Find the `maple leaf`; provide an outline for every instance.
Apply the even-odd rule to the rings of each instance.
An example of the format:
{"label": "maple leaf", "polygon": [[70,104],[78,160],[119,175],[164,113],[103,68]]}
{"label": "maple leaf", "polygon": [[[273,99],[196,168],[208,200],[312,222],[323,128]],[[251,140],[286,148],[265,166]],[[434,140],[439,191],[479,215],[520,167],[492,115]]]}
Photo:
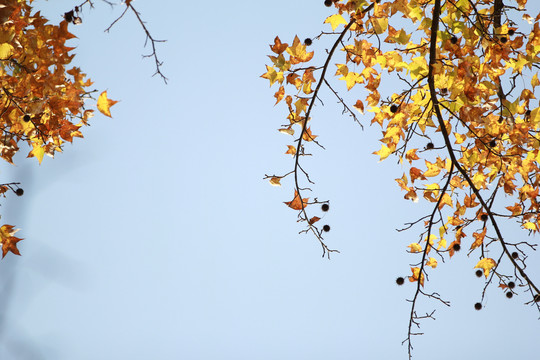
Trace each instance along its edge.
{"label": "maple leaf", "polygon": [[312,141],[318,136],[312,134],[310,128],[308,128],[310,127],[306,128],[302,136],[303,140],[308,141]]}
{"label": "maple leaf", "polygon": [[488,276],[491,269],[495,267],[497,264],[495,260],[490,258],[484,258],[480,260],[474,268],[479,268],[484,270],[484,273],[486,280]]}
{"label": "maple leaf", "polygon": [[436,268],[438,263],[436,259],[432,257],[430,257],[426,263],[425,265],[427,266],[431,266],[432,268]]}
{"label": "maple leaf", "polygon": [[473,250],[482,245],[486,234],[487,229],[488,228],[484,227],[483,231],[480,233],[475,232],[472,234],[475,240],[471,245],[470,250]]}
{"label": "maple leaf", "polygon": [[292,57],[290,61],[292,65],[297,64],[303,62],[308,62],[313,58],[314,52],[306,52],[306,45],[303,45],[297,35],[294,39],[293,44],[286,49],[287,53]]}
{"label": "maple leaf", "polygon": [[355,104],[356,105],[352,105],[363,115],[364,113],[364,105],[361,100],[357,100]]}
{"label": "maple leaf", "polygon": [[289,154],[294,156],[296,153],[296,147],[295,147],[291,145],[287,145],[288,149],[285,154]]}
{"label": "maple leaf", "polygon": [[324,23],[329,23],[331,26],[333,31],[341,24],[347,25],[348,23],[343,17],[343,16],[339,14],[335,14],[330,16],[325,19]]}
{"label": "maple leaf", "polygon": [[411,243],[411,244],[407,246],[409,247],[411,252],[413,253],[420,252],[422,251],[422,247],[417,243]]}
{"label": "maple leaf", "polygon": [[274,53],[279,54],[283,53],[286,49],[287,49],[288,45],[287,43],[282,44],[278,36],[276,36],[274,40],[274,45],[270,45],[270,48]]}
{"label": "maple leaf", "polygon": [[422,273],[420,276],[420,268],[416,267],[411,267],[412,275],[413,276],[409,276],[409,281],[412,282],[418,281],[418,279],[420,279],[420,283],[423,288],[424,284],[424,276]]}
{"label": "maple leaf", "polygon": [[98,110],[103,114],[109,117],[112,117],[110,111],[110,107],[119,102],[107,98],[107,91],[103,91],[98,98],[97,105]]}
{"label": "maple leaf", "polygon": [[285,92],[283,85],[282,87],[281,85],[279,89],[274,95],[275,99],[276,97],[276,101],[275,105],[276,105],[283,99]]}
{"label": "maple leaf", "polygon": [[17,243],[23,239],[12,236],[19,230],[14,228],[14,226],[10,225],[2,225],[0,228],[0,241],[2,245],[2,251],[4,258],[9,251],[17,255],[21,255],[17,247]]}
{"label": "maple leaf", "polygon": [[284,202],[286,205],[295,210],[300,210],[304,209],[307,205],[309,200],[309,198],[307,198],[301,199],[297,191],[295,189],[295,194],[293,200],[289,202]]}

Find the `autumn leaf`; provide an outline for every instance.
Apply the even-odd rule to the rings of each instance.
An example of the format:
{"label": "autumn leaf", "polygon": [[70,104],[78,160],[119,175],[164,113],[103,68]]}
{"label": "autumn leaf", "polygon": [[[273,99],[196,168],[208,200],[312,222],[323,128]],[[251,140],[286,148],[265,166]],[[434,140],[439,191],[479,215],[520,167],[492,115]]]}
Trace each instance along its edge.
{"label": "autumn leaf", "polygon": [[295,210],[300,210],[304,209],[307,205],[308,204],[309,198],[307,198],[301,199],[297,191],[295,189],[295,194],[293,200],[289,202],[285,202],[286,205]]}
{"label": "autumn leaf", "polygon": [[23,239],[12,236],[19,230],[14,228],[14,227],[10,225],[2,225],[0,228],[0,241],[2,245],[2,251],[4,258],[9,251],[17,255],[21,255],[17,247],[17,243]]}
{"label": "autumn leaf", "polygon": [[296,147],[295,147],[291,145],[287,145],[288,149],[285,154],[289,154],[294,156],[296,153]]}
{"label": "autumn leaf", "polygon": [[426,263],[425,265],[427,266],[431,266],[432,268],[436,268],[438,263],[436,259],[432,257],[430,257]]}
{"label": "autumn leaf", "polygon": [[309,142],[309,141],[313,141],[317,136],[312,134],[310,128],[306,128],[302,136],[302,139]]}
{"label": "autumn leaf", "polygon": [[361,100],[357,100],[355,104],[356,105],[352,105],[363,115],[364,113],[364,105]]}
{"label": "autumn leaf", "polygon": [[343,16],[339,14],[335,14],[330,16],[325,19],[324,23],[329,23],[331,26],[333,31],[335,31],[337,27],[341,24],[347,25],[348,23],[343,17]]}
{"label": "autumn leaf", "polygon": [[316,222],[320,220],[320,218],[316,216],[313,217],[309,220],[309,224],[312,225]]}
{"label": "autumn leaf", "polygon": [[112,117],[110,111],[110,107],[114,105],[119,102],[107,98],[107,91],[103,91],[98,98],[97,105],[98,110],[103,114],[109,117]]}
{"label": "autumn leaf", "polygon": [[381,156],[379,162],[382,161],[388,157],[392,152],[387,146],[383,145],[379,151],[373,152],[373,154]]}
{"label": "autumn leaf", "polygon": [[416,267],[411,267],[412,275],[413,276],[409,276],[409,281],[412,282],[418,281],[419,277],[420,279],[420,283],[423,288],[424,284],[424,276],[422,273],[420,276],[420,268]]}
{"label": "autumn leaf", "polygon": [[485,259],[481,259],[474,268],[479,268],[484,270],[484,274],[486,278],[486,280],[488,276],[491,269],[495,267],[497,265],[496,261],[490,258],[483,258]]}
{"label": "autumn leaf", "polygon": [[281,186],[281,183],[280,182],[281,178],[279,177],[271,177],[269,181],[272,186]]}
{"label": "autumn leaf", "polygon": [[488,228],[484,227],[483,231],[480,233],[475,232],[472,234],[475,240],[471,245],[470,250],[473,250],[477,248],[483,244],[483,241],[485,237],[487,229]]}
{"label": "autumn leaf", "polygon": [[287,49],[288,45],[287,43],[282,44],[279,38],[279,37],[276,36],[274,40],[274,45],[270,45],[270,48],[274,53],[279,54],[283,53],[286,49]]}
{"label": "autumn leaf", "polygon": [[407,246],[409,247],[411,252],[413,253],[420,252],[422,251],[422,247],[417,243],[411,243],[411,244]]}

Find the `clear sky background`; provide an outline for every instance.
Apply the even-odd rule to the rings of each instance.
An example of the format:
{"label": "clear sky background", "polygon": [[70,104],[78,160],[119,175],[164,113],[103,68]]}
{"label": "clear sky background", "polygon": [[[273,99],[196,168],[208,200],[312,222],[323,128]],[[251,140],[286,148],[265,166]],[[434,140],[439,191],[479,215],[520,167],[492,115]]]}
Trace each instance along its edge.
{"label": "clear sky background", "polygon": [[[82,25],[69,27],[78,38],[75,62],[95,81],[94,87],[120,102],[112,108],[113,120],[97,114],[84,131],[85,139],[77,139],[54,159],[46,158],[42,164],[19,155],[16,167],[0,166],[2,182],[21,181],[26,194],[2,201],[2,222],[20,226],[22,257],[8,255],[0,264],[0,360],[226,359],[406,359],[406,347],[400,344],[406,338],[413,284],[395,285],[396,276],[408,276],[415,258],[406,253],[406,245],[417,240],[418,230],[398,233],[394,229],[431,211],[428,203],[407,203],[394,180],[404,172],[393,157],[378,164],[379,127],[368,127],[368,117],[361,118],[367,128],[363,131],[341,112],[327,92],[325,107],[318,106],[313,115],[313,131],[327,150],[313,149],[314,159],[305,162],[319,199],[330,199],[330,210],[321,221],[333,227],[327,237],[329,245],[342,251],[330,260],[321,258],[321,248],[313,237],[298,234],[295,212],[282,203],[293,198],[290,179],[277,189],[262,179],[265,174],[289,172],[293,160],[283,154],[291,139],[275,130],[283,123],[283,107],[273,107],[276,88],[268,89],[268,81],[260,78],[275,35],[290,43],[296,33],[301,39],[319,34],[325,18],[333,13],[318,0],[234,1],[133,1],[155,38],[168,40],[157,48],[169,85],[152,76],[155,67],[151,59],[141,60],[145,36],[131,13],[106,34],[102,32],[122,11],[95,0],[95,10],[84,9]],[[450,308],[422,299],[418,305],[419,314],[436,309],[436,321],[423,321],[425,335],[414,338],[414,359],[537,358],[540,348],[539,312],[523,303],[531,298],[522,293],[510,300],[493,285],[480,312],[472,307],[480,298],[484,282],[474,276],[475,257],[462,252],[432,272],[425,291],[436,291],[453,304]],[[54,24],[77,3],[67,0],[34,2]],[[528,269],[533,277],[540,278],[540,258],[531,255]],[[510,237],[526,237],[525,232],[513,232]]]}

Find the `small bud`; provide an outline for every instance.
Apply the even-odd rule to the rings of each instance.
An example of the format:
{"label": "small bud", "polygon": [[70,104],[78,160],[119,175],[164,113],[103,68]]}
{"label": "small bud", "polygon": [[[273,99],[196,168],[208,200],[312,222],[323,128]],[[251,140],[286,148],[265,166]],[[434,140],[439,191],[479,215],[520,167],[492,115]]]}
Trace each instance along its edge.
{"label": "small bud", "polygon": [[512,256],[513,259],[517,259],[519,256],[520,255],[516,252],[512,252],[511,256]]}
{"label": "small bud", "polygon": [[434,148],[434,144],[431,142],[430,142],[426,145],[426,149],[432,149]]}
{"label": "small bud", "polygon": [[326,203],[322,205],[321,208],[323,212],[327,212],[329,209],[329,204],[326,204]]}
{"label": "small bud", "polygon": [[22,196],[24,194],[24,190],[22,188],[18,188],[15,190],[15,194],[18,196]]}
{"label": "small bud", "polygon": [[457,252],[460,251],[461,247],[460,244],[456,243],[453,245],[453,250]]}
{"label": "small bud", "polygon": [[28,122],[32,119],[31,118],[30,115],[26,114],[23,116],[23,121]]}
{"label": "small bud", "polygon": [[324,3],[325,6],[328,7],[332,6],[333,2],[332,0],[325,0]]}
{"label": "small bud", "polygon": [[513,297],[513,293],[511,292],[507,292],[506,295],[507,298],[509,299]]}
{"label": "small bud", "polygon": [[497,144],[495,139],[492,139],[489,144],[490,147],[492,148],[496,146]]}
{"label": "small bud", "polygon": [[398,109],[398,106],[394,104],[392,104],[390,108],[390,110],[392,113],[396,113]]}
{"label": "small bud", "polygon": [[450,40],[452,44],[456,44],[458,42],[458,38],[454,35]]}
{"label": "small bud", "polygon": [[482,214],[480,217],[481,221],[485,221],[484,222],[488,220],[488,215],[486,214]]}
{"label": "small bud", "polygon": [[482,308],[482,304],[478,302],[474,304],[474,308],[477,310],[481,310]]}
{"label": "small bud", "polygon": [[398,277],[396,280],[396,284],[401,286],[402,285],[404,284],[404,278],[402,277]]}
{"label": "small bud", "polygon": [[323,227],[323,231],[328,232],[330,231],[330,226],[328,225],[324,225]]}
{"label": "small bud", "polygon": [[515,287],[515,283],[512,281],[511,281],[507,284],[508,288],[513,289]]}
{"label": "small bud", "polygon": [[515,34],[515,30],[513,29],[509,29],[508,31],[508,35],[511,36],[513,36]]}
{"label": "small bud", "polygon": [[507,37],[504,36],[500,38],[501,43],[503,43],[503,44],[507,42],[508,41]]}
{"label": "small bud", "polygon": [[483,271],[479,269],[477,270],[476,270],[475,274],[477,277],[481,277],[483,275]]}
{"label": "small bud", "polygon": [[304,43],[307,47],[308,46],[312,45],[312,40],[310,38],[306,38],[304,41]]}

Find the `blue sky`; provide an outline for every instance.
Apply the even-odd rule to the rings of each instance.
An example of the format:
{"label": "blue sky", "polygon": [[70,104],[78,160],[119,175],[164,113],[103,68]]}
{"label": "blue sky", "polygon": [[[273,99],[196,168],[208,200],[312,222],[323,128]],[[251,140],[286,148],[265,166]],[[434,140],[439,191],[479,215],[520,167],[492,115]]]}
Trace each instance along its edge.
{"label": "blue sky", "polygon": [[[155,38],[168,40],[157,47],[169,85],[153,76],[154,62],[141,59],[145,37],[131,13],[106,34],[102,31],[116,18],[121,8],[112,9],[97,0],[95,10],[84,9],[83,24],[71,29],[78,38],[75,62],[95,81],[94,87],[120,102],[112,108],[113,120],[96,115],[83,135],[53,159],[46,158],[40,167],[34,159],[17,158],[15,167],[1,166],[2,181],[21,181],[26,195],[2,202],[2,221],[20,227],[22,257],[8,256],[2,261],[2,305],[5,309],[0,317],[0,359],[53,359],[391,359],[406,358],[406,347],[400,344],[406,336],[412,285],[395,286],[395,277],[408,275],[411,261],[405,247],[418,238],[415,231],[398,233],[394,230],[430,211],[425,203],[409,204],[394,181],[403,171],[392,157],[381,163],[372,152],[379,149],[380,129],[374,126],[362,130],[331,101],[316,109],[312,127],[327,151],[313,149],[314,158],[306,162],[319,199],[330,199],[331,209],[321,220],[333,227],[327,238],[330,246],[342,251],[330,260],[322,259],[320,246],[310,236],[300,235],[294,212],[282,203],[291,199],[293,185],[288,181],[279,189],[262,180],[264,174],[289,172],[293,160],[283,154],[290,139],[275,131],[283,121],[283,107],[273,107],[276,88],[269,89],[267,81],[258,77],[264,72],[270,45],[276,35],[289,43],[297,33],[301,39],[319,34],[330,11],[319,1],[229,2],[149,2],[133,1]],[[509,301],[495,286],[488,293],[483,311],[473,309],[481,294],[483,281],[474,277],[475,260],[462,253],[433,272],[425,289],[438,292],[453,303],[448,309],[422,299],[418,312],[436,310],[436,321],[423,322],[424,336],[414,338],[414,359],[450,359],[479,357],[529,359],[540,351],[538,312],[522,303],[529,299],[523,294]],[[75,5],[71,2],[34,2],[54,24]],[[538,254],[529,257],[530,273],[540,276]]]}

